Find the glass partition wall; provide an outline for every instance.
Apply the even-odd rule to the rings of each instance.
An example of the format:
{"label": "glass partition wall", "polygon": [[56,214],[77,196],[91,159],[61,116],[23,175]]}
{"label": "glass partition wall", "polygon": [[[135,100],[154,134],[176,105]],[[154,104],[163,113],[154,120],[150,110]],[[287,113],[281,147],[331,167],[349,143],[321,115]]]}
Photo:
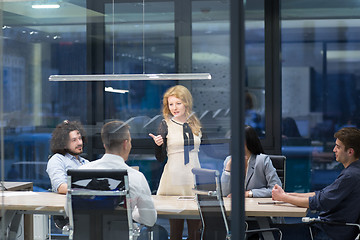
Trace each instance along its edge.
{"label": "glass partition wall", "polygon": [[[84,125],[87,135],[84,156],[90,160],[95,160],[104,153],[100,138],[100,130],[103,123],[112,119],[127,121],[131,127],[133,148],[129,157],[129,164],[139,166],[149,182],[152,192],[156,192],[163,165],[155,160],[152,141],[147,134],[156,132],[161,116],[162,95],[169,86],[181,84],[189,88],[194,98],[194,111],[198,116],[216,154],[208,155],[206,149],[200,150],[200,159],[202,167],[222,170],[224,158],[230,154],[230,144],[231,132],[230,73],[230,38],[230,15],[230,1],[223,0],[127,1],[64,0],[58,2],[59,9],[33,8],[34,1],[1,1],[2,24],[1,73],[1,179],[8,181],[33,181],[35,191],[48,191],[50,183],[46,170],[47,159],[51,154],[49,144],[52,132],[58,123],[66,119],[79,121]],[[360,7],[357,1],[323,1],[271,0],[247,0],[245,6],[245,80],[244,98],[246,115],[244,121],[257,129],[267,153],[283,154],[287,157],[286,190],[300,192],[317,189],[332,181],[341,168],[334,160],[332,153],[333,133],[342,126],[358,126],[359,72],[356,67],[359,61],[359,46],[358,19]],[[197,73],[209,72],[212,76],[212,80],[176,81],[154,81],[49,82],[49,75],[61,74]]]}
{"label": "glass partition wall", "polygon": [[[48,190],[49,182],[45,169],[48,157],[51,153],[49,147],[51,133],[57,124],[66,119],[80,121],[86,128],[89,142],[85,151],[86,157],[93,160],[103,153],[102,145],[98,146],[99,129],[104,121],[111,119],[129,120],[134,141],[134,160],[143,159],[143,153],[153,160],[153,147],[148,136],[148,132],[156,132],[161,117],[162,95],[167,88],[176,84],[182,84],[190,89],[194,97],[194,111],[202,121],[204,129],[214,139],[220,139],[222,149],[221,160],[229,154],[228,141],[230,135],[229,56],[229,3],[218,1],[136,1],[97,2],[87,1],[61,1],[58,9],[34,9],[29,1],[3,2],[3,66],[4,116],[3,125],[5,133],[4,170],[5,180],[30,180],[41,190]],[[53,82],[48,80],[50,75],[61,74],[89,74],[176,73],[209,72],[212,76],[212,80],[176,81],[151,81]],[[108,86],[125,92],[121,93],[107,90]],[[219,42],[223,43],[221,47],[215,47]],[[181,18],[190,19],[183,22]]]}
{"label": "glass partition wall", "polygon": [[[203,167],[222,170],[223,161],[230,153],[230,45],[230,3],[226,1],[127,1],[64,0],[56,2],[59,8],[32,8],[36,1],[23,1],[2,1],[2,71],[2,132],[2,179],[6,181],[33,181],[34,191],[50,191],[50,181],[46,171],[47,161],[52,154],[50,150],[51,135],[56,125],[65,120],[79,120],[85,128],[87,140],[83,156],[91,161],[100,157],[104,152],[100,137],[100,130],[104,122],[115,119],[129,122],[131,129],[133,147],[129,157],[128,165],[137,165],[147,178],[152,192],[155,194],[164,164],[156,161],[154,154],[154,145],[147,133],[155,133],[161,120],[162,95],[168,87],[178,84],[186,86],[191,92],[194,98],[194,111],[200,119],[204,130],[209,137],[211,144],[200,151],[200,162]],[[49,75],[161,73],[205,73],[211,73],[212,80],[164,81],[147,81],[57,82],[49,81]],[[209,155],[206,148],[215,148],[215,155]],[[125,91],[109,91],[109,87]]]}

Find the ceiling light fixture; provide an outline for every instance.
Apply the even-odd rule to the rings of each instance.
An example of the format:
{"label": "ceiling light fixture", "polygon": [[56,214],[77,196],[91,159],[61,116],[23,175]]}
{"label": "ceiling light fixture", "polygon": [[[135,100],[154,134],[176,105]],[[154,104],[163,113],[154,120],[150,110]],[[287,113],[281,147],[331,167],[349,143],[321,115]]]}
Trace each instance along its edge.
{"label": "ceiling light fixture", "polygon": [[[352,62],[358,62],[360,59],[360,51],[358,50],[327,50],[326,53],[326,57],[328,61],[335,61]],[[322,56],[324,54],[322,50],[321,52]]]}
{"label": "ceiling light fixture", "polygon": [[155,81],[168,80],[211,80],[211,76],[210,73],[178,73],[166,74],[162,73],[154,74],[146,74],[145,71],[145,8],[145,0],[142,0],[142,12],[143,10],[142,19],[142,36],[143,40],[142,47],[142,62],[143,74],[114,74],[115,66],[115,18],[114,20],[115,12],[115,0],[112,0],[112,50],[113,59],[112,64],[112,74],[103,74],[81,75],[52,75],[49,77],[49,81],[124,81],[147,80],[157,80]]}
{"label": "ceiling light fixture", "polygon": [[34,4],[33,3],[32,8],[37,9],[55,9],[60,8],[60,5],[58,4]]}
{"label": "ceiling light fixture", "polygon": [[145,80],[154,80],[158,81],[163,80],[210,80],[212,76],[208,73],[181,73],[177,74],[176,73],[172,74],[105,74],[99,75],[101,74],[85,75],[52,75],[49,77],[49,81],[124,81]]}
{"label": "ceiling light fixture", "polygon": [[129,92],[129,90],[115,89],[111,87],[106,87],[104,88],[105,92],[118,93],[124,94]]}

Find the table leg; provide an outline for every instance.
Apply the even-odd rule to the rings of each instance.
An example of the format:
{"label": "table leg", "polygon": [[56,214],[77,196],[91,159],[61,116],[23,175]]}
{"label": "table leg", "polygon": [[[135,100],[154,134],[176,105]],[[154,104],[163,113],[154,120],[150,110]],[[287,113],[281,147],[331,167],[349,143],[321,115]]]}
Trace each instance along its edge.
{"label": "table leg", "polygon": [[33,215],[31,214],[24,214],[24,240],[32,240],[34,239],[33,222]]}

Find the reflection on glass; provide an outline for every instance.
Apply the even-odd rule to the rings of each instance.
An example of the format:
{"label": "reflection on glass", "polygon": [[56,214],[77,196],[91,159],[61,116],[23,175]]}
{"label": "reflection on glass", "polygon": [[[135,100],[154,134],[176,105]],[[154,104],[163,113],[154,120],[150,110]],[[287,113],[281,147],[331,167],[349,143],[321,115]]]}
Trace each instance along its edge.
{"label": "reflection on glass", "polygon": [[[282,25],[282,98],[283,154],[288,155],[287,162],[287,191],[311,191],[320,189],[332,182],[338,175],[343,167],[335,161],[332,151],[334,144],[333,134],[340,128],[344,126],[353,126],[360,127],[359,114],[359,90],[357,82],[359,78],[358,63],[359,58],[358,27],[359,23],[353,19],[350,12],[359,10],[359,6],[346,0],[339,9],[332,6],[324,6],[321,1],[312,1],[311,5],[304,3],[300,6],[307,11],[298,11],[300,7],[289,1],[282,1],[281,5]],[[293,173],[297,173],[296,178]]]}
{"label": "reflection on glass", "polygon": [[[50,182],[45,170],[50,153],[49,144],[51,134],[57,124],[65,119],[80,121],[87,130],[89,142],[85,146],[85,153],[90,160],[97,158],[103,151],[99,130],[104,122],[110,119],[131,120],[134,137],[133,148],[129,163],[145,166],[146,175],[152,183],[152,190],[156,191],[156,179],[150,179],[152,175],[160,177],[159,173],[150,174],[154,162],[152,146],[148,141],[147,135],[150,130],[156,132],[162,103],[161,97],[167,88],[176,84],[182,84],[190,88],[195,100],[194,111],[204,119],[204,129],[218,147],[222,155],[218,158],[203,157],[204,163],[217,168],[217,161],[229,154],[230,122],[230,73],[229,18],[229,2],[197,1],[183,11],[175,8],[174,1],[162,2],[133,2],[119,1],[114,5],[99,1],[76,1],[62,1],[58,9],[34,9],[25,1],[11,1],[3,2],[3,65],[4,119],[3,124],[5,133],[4,170],[4,178],[8,181],[30,181],[34,183],[34,191],[45,191],[50,188]],[[106,81],[96,90],[92,82],[48,82],[49,75],[82,75],[96,72],[100,69],[104,69],[104,74],[116,73],[120,74],[165,73],[176,73],[181,65],[195,73],[209,72],[213,76],[212,80],[189,81]],[[175,21],[175,14],[177,18],[182,15],[191,20],[185,30],[181,30],[180,22]],[[127,90],[124,94],[115,94],[103,89],[108,88]],[[191,45],[180,47],[176,44],[179,39],[185,40]],[[190,56],[190,60],[178,56],[186,52]],[[161,166],[157,165],[157,171],[161,172]],[[103,110],[103,116],[96,115]],[[104,61],[97,58],[103,55]]]}
{"label": "reflection on glass", "polygon": [[[262,91],[257,91],[253,90],[252,92],[246,92],[245,99],[245,125],[249,125],[250,126],[255,130],[259,137],[260,136],[264,136],[264,109],[260,109],[260,106],[264,106],[264,103],[259,102],[259,97],[257,97],[257,94],[264,92]],[[262,97],[262,95],[259,96]]]}
{"label": "reflection on glass", "polygon": [[255,2],[248,2],[246,6],[245,13],[246,20],[245,25],[245,37],[246,43],[245,47],[246,73],[246,80],[245,84],[246,88],[245,103],[245,124],[252,126],[256,131],[260,138],[264,138],[266,133],[265,128],[265,50],[264,17],[264,1],[257,1]]}

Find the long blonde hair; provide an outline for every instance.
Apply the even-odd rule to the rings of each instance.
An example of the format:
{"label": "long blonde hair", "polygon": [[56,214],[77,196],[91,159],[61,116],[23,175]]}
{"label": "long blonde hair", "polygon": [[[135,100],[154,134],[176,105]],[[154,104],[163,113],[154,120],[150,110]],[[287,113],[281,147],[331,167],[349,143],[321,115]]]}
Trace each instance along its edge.
{"label": "long blonde hair", "polygon": [[181,85],[177,85],[170,88],[164,93],[163,100],[163,117],[167,120],[169,120],[172,116],[171,112],[168,105],[168,99],[170,96],[174,96],[182,101],[185,107],[185,114],[188,119],[187,121],[194,135],[199,135],[201,127],[201,124],[199,120],[196,115],[192,112],[193,103],[193,99],[191,94],[189,90],[185,87]]}

